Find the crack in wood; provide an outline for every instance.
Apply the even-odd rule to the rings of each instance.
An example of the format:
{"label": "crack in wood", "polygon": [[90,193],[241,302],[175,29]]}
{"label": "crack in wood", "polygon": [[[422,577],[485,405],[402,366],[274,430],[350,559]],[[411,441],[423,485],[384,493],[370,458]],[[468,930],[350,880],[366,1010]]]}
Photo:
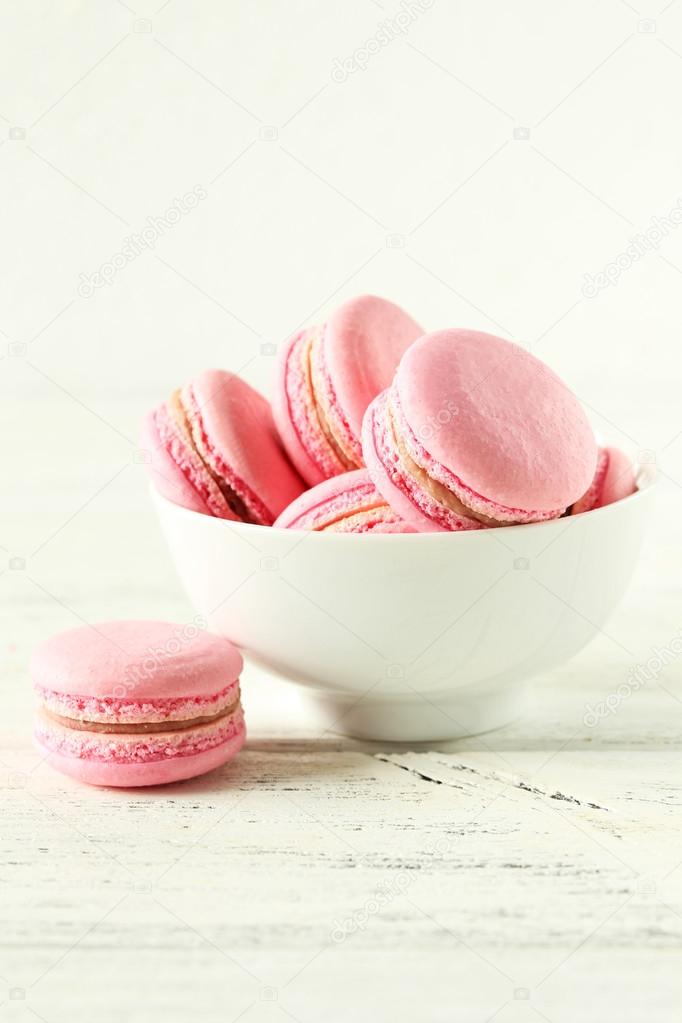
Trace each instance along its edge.
{"label": "crack in wood", "polygon": [[434,764],[451,771],[461,771],[469,773],[483,781],[501,783],[529,794],[599,811],[610,812],[609,808],[598,803],[582,799],[558,790],[550,791],[531,784],[507,772],[482,771],[461,762],[445,760],[433,753],[419,754],[415,753],[406,755],[420,759],[420,767],[405,762],[400,754],[375,754],[375,759],[406,771],[428,783],[450,787],[465,791],[465,787],[452,781],[434,776],[426,772],[428,765],[423,762],[432,759]]}

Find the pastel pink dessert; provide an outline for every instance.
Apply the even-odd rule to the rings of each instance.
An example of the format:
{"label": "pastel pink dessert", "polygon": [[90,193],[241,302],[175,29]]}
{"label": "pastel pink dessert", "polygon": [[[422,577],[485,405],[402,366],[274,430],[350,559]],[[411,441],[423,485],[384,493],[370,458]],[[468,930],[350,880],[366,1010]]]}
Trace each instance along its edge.
{"label": "pastel pink dessert", "polygon": [[291,460],[304,480],[311,486],[364,465],[360,438],[363,415],[370,401],[390,383],[400,359],[411,343],[423,333],[422,328],[402,309],[385,299],[366,295],[344,302],[323,325],[301,330],[290,338],[281,354],[273,410],[278,430]]}
{"label": "pastel pink dessert", "polygon": [[208,370],[172,395],[170,399],[148,414],[143,424],[141,446],[151,452],[150,470],[156,489],[169,500],[195,511],[230,520],[271,526],[277,516],[305,487],[283,451],[275,426],[270,406],[264,397],[237,376],[222,370]]}
{"label": "pastel pink dessert", "polygon": [[112,621],[93,626],[84,626],[51,637],[35,650],[29,668],[40,703],[33,732],[37,744],[53,768],[88,784],[121,787],[157,785],[194,777],[226,763],[241,749],[246,735],[240,700],[239,679],[243,663],[241,655],[227,639],[203,631],[198,625],[177,625],[156,621]]}
{"label": "pastel pink dessert", "polygon": [[279,516],[275,523],[276,527],[298,530],[322,531],[342,533],[407,533],[415,531],[393,511],[376,489],[366,469],[359,469],[327,480],[301,495]]}
{"label": "pastel pink dessert", "polygon": [[468,530],[558,518],[587,489],[596,469],[597,447],[590,425],[576,397],[548,367],[518,345],[485,333],[455,328],[426,335],[414,343],[402,359],[391,387],[375,399],[366,412],[363,428],[363,454],[376,486],[393,509],[420,531]]}
{"label": "pastel pink dessert", "polygon": [[574,515],[605,506],[620,500],[636,492],[637,488],[634,470],[631,462],[625,453],[614,447],[599,448],[597,466],[592,482],[587,491],[570,509],[570,514]]}

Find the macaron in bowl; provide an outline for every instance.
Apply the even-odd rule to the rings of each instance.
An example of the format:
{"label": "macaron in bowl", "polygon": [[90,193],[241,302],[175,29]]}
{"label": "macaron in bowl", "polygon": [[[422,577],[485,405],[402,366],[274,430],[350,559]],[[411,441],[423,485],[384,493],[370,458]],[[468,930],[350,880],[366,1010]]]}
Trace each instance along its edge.
{"label": "macaron in bowl", "polygon": [[304,490],[304,485],[285,454],[275,428],[269,403],[263,396],[235,374],[215,369],[204,372],[147,415],[143,423],[141,443],[151,454],[150,472],[156,488],[171,501],[189,509],[229,520],[271,526],[279,513]]}
{"label": "macaron in bowl", "polygon": [[633,465],[627,455],[616,447],[604,447],[599,449],[597,465],[593,479],[587,491],[570,509],[570,514],[575,515],[611,504],[636,492],[637,486]]}
{"label": "macaron in bowl", "polygon": [[244,663],[239,652],[226,638],[205,632],[198,624],[180,625],[157,621],[123,620],[76,628],[49,638],[34,651],[30,671],[39,702],[33,738],[52,766],[67,775],[92,785],[122,787],[157,785],[186,779],[211,771],[235,757],[245,741],[245,725],[240,701],[239,678]]}
{"label": "macaron in bowl", "polygon": [[586,491],[595,473],[598,446],[580,402],[552,370],[520,346],[494,336],[470,330],[449,329],[422,336],[403,356],[391,387],[376,398],[368,408],[363,425],[363,455],[377,487],[394,511],[421,531],[467,530],[557,519]]}
{"label": "macaron in bowl", "polygon": [[374,485],[366,469],[359,469],[329,479],[302,494],[279,516],[274,525],[279,528],[325,532],[369,534],[409,533],[414,531],[385,501]]}
{"label": "macaron in bowl", "polygon": [[480,528],[453,535],[445,531],[384,535],[375,531],[362,536],[327,528],[300,533],[288,528],[263,528],[199,515],[151,492],[176,569],[197,612],[207,616],[211,630],[225,635],[253,662],[293,683],[301,700],[321,728],[365,739],[408,742],[454,739],[493,729],[523,715],[525,682],[557,668],[600,632],[629,583],[653,509],[657,489],[655,467],[641,468],[636,494],[586,514],[521,525],[513,529]]}
{"label": "macaron in bowl", "polygon": [[321,325],[301,330],[291,337],[281,353],[273,409],[276,424],[289,457],[305,481],[312,487],[328,478],[364,465],[360,438],[363,415],[371,400],[390,384],[400,359],[411,343],[424,333],[422,328],[400,307],[383,298],[365,295],[346,301]]}

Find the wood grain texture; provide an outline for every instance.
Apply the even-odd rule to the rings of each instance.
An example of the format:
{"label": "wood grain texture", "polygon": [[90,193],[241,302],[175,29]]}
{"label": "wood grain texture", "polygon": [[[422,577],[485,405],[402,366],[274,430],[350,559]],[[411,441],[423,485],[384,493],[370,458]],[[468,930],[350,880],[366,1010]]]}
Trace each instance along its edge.
{"label": "wood grain texture", "polygon": [[[534,684],[532,704],[524,718],[497,732],[431,748],[372,744],[329,734],[301,714],[296,690],[248,666],[242,681],[250,742],[235,763],[209,777],[155,791],[119,792],[84,788],[50,771],[30,745],[32,702],[26,668],[32,646],[49,633],[81,623],[132,615],[189,621],[193,612],[179,591],[148,505],[144,475],[132,464],[103,493],[84,505],[91,481],[75,497],[60,478],[44,485],[51,498],[35,518],[9,506],[5,555],[23,555],[26,564],[0,574],[3,621],[1,660],[4,700],[0,731],[0,896],[0,1012],[6,1018],[63,1023],[131,1021],[340,1021],[523,1021],[677,1021],[682,987],[681,664],[676,660],[590,727],[585,714],[615,692],[634,666],[624,646],[642,663],[679,633],[682,552],[676,539],[682,490],[667,485],[632,589],[606,629],[583,653]],[[97,459],[98,438],[85,432],[80,439],[83,465]]]}
{"label": "wood grain texture", "polygon": [[[253,722],[249,747],[235,763],[208,777],[168,788],[131,793],[83,788],[53,773],[27,745],[30,711],[22,653],[12,656],[10,713],[1,749],[3,819],[0,837],[3,913],[0,964],[2,1011],[18,1019],[179,1020],[346,1020],[353,1015],[379,1020],[605,1020],[676,1020],[681,988],[679,962],[682,939],[680,734],[661,718],[661,693],[643,690],[597,729],[580,724],[585,705],[605,690],[590,680],[609,643],[601,639],[555,678],[536,685],[533,718],[496,733],[433,749],[378,746],[320,733],[300,719],[288,689],[249,668],[245,677],[246,704]],[[20,627],[26,638],[40,631],[42,614],[33,609],[34,625]]]}

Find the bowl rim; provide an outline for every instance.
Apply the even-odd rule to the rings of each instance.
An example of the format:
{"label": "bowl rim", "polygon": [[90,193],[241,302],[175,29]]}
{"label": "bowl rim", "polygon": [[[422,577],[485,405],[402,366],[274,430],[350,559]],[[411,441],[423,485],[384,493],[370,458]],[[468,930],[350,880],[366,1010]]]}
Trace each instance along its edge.
{"label": "bowl rim", "polygon": [[[511,529],[515,532],[542,529],[548,531],[561,526],[567,529],[565,516],[555,519],[475,530],[404,533],[367,534],[332,532],[317,532],[310,530],[295,530],[225,519],[195,511],[173,502],[158,491],[154,484],[150,482],[149,487],[153,501],[162,506],[169,506],[173,513],[191,519],[200,520],[208,528],[221,529],[256,538],[264,532],[291,539],[293,535],[313,537],[315,543],[322,544],[350,542],[408,544],[442,541],[446,538],[457,536],[459,542],[481,542],[481,538],[491,535],[508,534]],[[654,465],[641,466],[636,475],[637,490],[628,496],[608,505],[569,517],[570,522],[585,521],[587,517],[625,514],[625,510],[635,503],[644,501],[660,481],[660,474]]]}

